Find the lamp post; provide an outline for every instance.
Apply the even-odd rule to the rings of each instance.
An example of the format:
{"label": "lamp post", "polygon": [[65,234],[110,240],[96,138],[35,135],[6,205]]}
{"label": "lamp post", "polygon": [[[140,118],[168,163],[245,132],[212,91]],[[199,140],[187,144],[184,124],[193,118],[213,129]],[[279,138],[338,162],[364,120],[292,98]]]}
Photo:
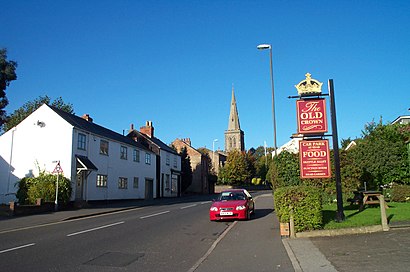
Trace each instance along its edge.
{"label": "lamp post", "polygon": [[269,44],[261,44],[257,46],[257,49],[262,50],[264,50],[269,49],[270,53],[270,74],[271,78],[272,96],[272,113],[273,121],[274,139],[274,146],[275,158],[277,155],[277,150],[276,131],[276,127],[275,108],[274,89],[273,67],[272,58],[272,46]]}
{"label": "lamp post", "polygon": [[213,152],[212,156],[213,154],[212,161],[214,168],[214,170],[216,170],[215,167],[215,154],[214,156],[215,151],[215,147],[214,146],[216,141],[217,143],[218,139],[214,139],[213,142]]}

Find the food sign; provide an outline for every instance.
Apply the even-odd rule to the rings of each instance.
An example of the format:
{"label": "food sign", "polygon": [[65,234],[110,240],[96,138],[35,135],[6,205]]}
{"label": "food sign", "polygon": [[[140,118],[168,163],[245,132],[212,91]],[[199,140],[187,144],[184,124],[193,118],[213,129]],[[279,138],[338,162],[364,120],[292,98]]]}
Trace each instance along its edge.
{"label": "food sign", "polygon": [[326,104],[325,99],[308,99],[304,100],[297,100],[296,103],[297,108],[298,130],[298,134],[323,134],[327,132]]}
{"label": "food sign", "polygon": [[328,178],[331,176],[329,148],[328,140],[303,140],[299,142],[300,166],[300,170],[301,178]]}

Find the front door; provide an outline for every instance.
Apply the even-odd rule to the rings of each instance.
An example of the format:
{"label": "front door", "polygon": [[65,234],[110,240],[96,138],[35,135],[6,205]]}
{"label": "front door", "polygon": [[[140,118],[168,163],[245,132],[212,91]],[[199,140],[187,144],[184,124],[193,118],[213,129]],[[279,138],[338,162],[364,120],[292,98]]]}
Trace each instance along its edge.
{"label": "front door", "polygon": [[82,171],[78,174],[77,175],[76,185],[75,200],[78,201],[82,201],[83,199],[83,193],[84,175],[84,171]]}
{"label": "front door", "polygon": [[145,199],[153,199],[153,179],[145,179]]}

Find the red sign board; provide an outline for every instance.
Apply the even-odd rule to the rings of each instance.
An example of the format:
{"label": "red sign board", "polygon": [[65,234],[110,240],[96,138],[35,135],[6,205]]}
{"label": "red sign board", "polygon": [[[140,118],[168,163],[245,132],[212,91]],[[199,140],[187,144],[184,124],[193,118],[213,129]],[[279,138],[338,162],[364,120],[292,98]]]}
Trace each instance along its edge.
{"label": "red sign board", "polygon": [[304,100],[297,100],[296,103],[297,108],[298,130],[298,134],[323,134],[327,132],[326,104],[325,99],[308,99]]}
{"label": "red sign board", "polygon": [[303,140],[299,142],[300,166],[300,170],[301,178],[328,178],[331,176],[330,161],[330,154],[328,140]]}

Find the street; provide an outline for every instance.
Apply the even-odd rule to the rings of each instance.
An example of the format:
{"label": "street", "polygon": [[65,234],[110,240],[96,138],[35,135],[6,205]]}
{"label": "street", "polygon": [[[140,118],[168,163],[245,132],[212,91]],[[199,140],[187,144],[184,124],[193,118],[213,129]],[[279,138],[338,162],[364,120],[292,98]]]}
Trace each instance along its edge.
{"label": "street", "polygon": [[211,201],[205,201],[161,206],[149,206],[121,212],[46,225],[40,227],[9,232],[0,233],[0,261],[2,265],[1,271],[117,271],[119,267],[123,271],[187,271],[207,251],[210,246],[227,227],[229,223],[216,224],[208,220],[208,211]]}
{"label": "street", "polygon": [[[215,265],[214,259],[224,262],[233,258],[225,258],[218,253],[208,256],[206,254],[228,227],[232,227],[224,242],[217,246],[215,251],[224,251],[227,257],[231,248],[240,246],[245,258],[253,256],[254,261],[262,261],[272,255],[272,262],[269,267],[282,265],[282,271],[293,271],[283,247],[278,249],[278,255],[268,251],[257,259],[254,246],[247,242],[253,239],[252,236],[242,238],[240,233],[252,227],[258,230],[257,224],[263,220],[272,220],[273,215],[271,194],[260,198],[256,197],[256,216],[250,221],[226,222],[213,222],[209,220],[208,210],[212,199],[171,204],[140,207],[123,211],[30,227],[0,231],[0,261],[2,265],[1,271],[195,271],[206,271],[210,264]],[[264,235],[262,230],[253,235]]]}

